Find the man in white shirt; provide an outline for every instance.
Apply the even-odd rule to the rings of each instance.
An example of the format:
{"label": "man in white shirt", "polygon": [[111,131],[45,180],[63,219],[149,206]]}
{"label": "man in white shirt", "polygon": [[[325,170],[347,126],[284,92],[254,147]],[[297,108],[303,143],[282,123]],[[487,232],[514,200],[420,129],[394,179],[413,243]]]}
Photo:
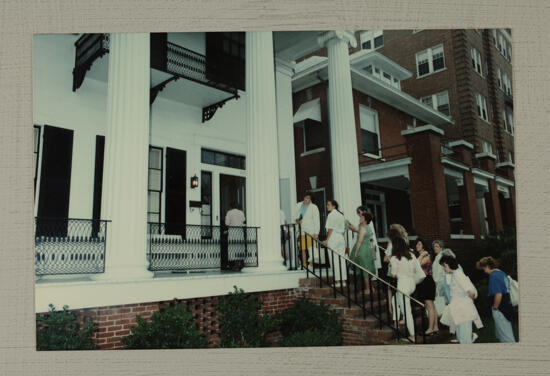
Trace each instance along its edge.
{"label": "man in white shirt", "polygon": [[240,208],[237,202],[233,202],[231,205],[231,209],[226,213],[225,222],[226,226],[244,226],[246,220],[245,216],[243,212]]}
{"label": "man in white shirt", "polygon": [[[296,209],[295,213],[296,217],[296,222],[301,225],[301,237],[300,241],[302,253],[302,264],[305,268],[307,262],[306,257],[306,249],[308,250],[310,259],[311,259],[312,251],[311,251],[313,242],[312,238],[317,238],[320,228],[320,219],[318,207],[311,201],[311,195],[307,192],[304,196],[304,200],[296,205]],[[310,237],[308,235],[306,240],[306,233],[312,236]]]}

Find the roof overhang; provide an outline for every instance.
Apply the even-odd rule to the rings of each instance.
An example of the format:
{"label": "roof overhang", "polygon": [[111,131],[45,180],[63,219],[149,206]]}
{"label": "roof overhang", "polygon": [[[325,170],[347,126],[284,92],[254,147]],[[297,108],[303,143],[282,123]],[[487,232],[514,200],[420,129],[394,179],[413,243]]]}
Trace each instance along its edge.
{"label": "roof overhang", "polygon": [[412,77],[412,73],[392,60],[376,51],[360,50],[350,56],[350,63],[351,67],[361,70],[369,65],[374,65],[381,68],[386,72],[401,81]]}
{"label": "roof overhang", "polygon": [[[406,113],[426,123],[438,126],[447,126],[455,122],[449,117],[409,95],[374,77],[361,69],[351,67],[352,88],[359,91]],[[300,91],[309,87],[328,80],[328,59],[325,57],[314,56],[296,65],[296,73],[292,81],[293,87],[293,92]]]}

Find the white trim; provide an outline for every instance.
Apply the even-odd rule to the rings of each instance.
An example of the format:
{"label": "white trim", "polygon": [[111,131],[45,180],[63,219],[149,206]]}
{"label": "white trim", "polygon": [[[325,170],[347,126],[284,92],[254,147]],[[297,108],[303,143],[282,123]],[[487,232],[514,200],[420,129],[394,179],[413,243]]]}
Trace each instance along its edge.
{"label": "white trim", "polygon": [[325,147],[322,147],[315,149],[304,152],[300,154],[300,157],[303,157],[318,153],[324,152],[325,151]]}
{"label": "white trim", "polygon": [[515,164],[513,162],[507,161],[506,162],[502,162],[497,164],[496,165],[497,168],[504,167],[508,167],[515,168]]}
{"label": "white trim", "polygon": [[404,177],[409,179],[409,167],[408,167],[412,160],[412,158],[409,157],[398,160],[394,160],[394,161],[378,163],[367,166],[360,167],[360,179],[361,183],[377,181],[380,180],[395,177]]}
{"label": "white trim", "polygon": [[474,175],[480,177],[481,177],[487,180],[488,179],[495,179],[495,175],[486,171],[476,168],[472,168],[471,170]]}
{"label": "white trim", "polygon": [[453,239],[471,240],[475,239],[475,236],[470,234],[450,234],[450,238]]}
{"label": "white trim", "polygon": [[416,79],[422,79],[447,70],[447,68],[446,67],[437,71],[428,73],[422,76],[419,76],[417,75]]}
{"label": "white trim", "polygon": [[464,140],[459,140],[451,142],[446,146],[452,147],[450,148],[457,146],[465,146],[473,150],[474,148],[473,144],[470,143]]}
{"label": "white trim", "polygon": [[377,160],[380,160],[385,161],[385,160],[382,156],[378,155],[376,155],[369,153],[362,153],[363,156],[366,157]]}
{"label": "white trim", "polygon": [[411,164],[413,158],[409,157],[405,157],[405,158],[394,160],[387,162],[379,163],[360,167],[360,173],[367,172],[372,172],[377,170],[394,168],[403,166],[407,166]]}
{"label": "white trim", "polygon": [[479,153],[475,154],[475,158],[479,159],[482,158],[488,157],[493,159],[496,160],[496,155],[492,154],[493,153],[481,152],[483,153]]}
{"label": "white trim", "polygon": [[408,70],[387,57],[375,51],[360,50],[350,55],[350,65],[353,67],[361,70],[370,64],[379,68],[401,81],[412,77],[413,73]]}
{"label": "white trim", "polygon": [[294,288],[298,287],[299,278],[305,278],[305,273],[301,271],[262,272],[257,268],[245,268],[239,273],[220,274],[219,272],[175,275],[150,279],[140,279],[128,281],[95,281],[85,280],[81,277],[77,280],[52,282],[42,281],[35,284],[35,312],[47,312],[50,302],[57,307],[67,305],[72,309],[76,309],[172,300],[173,298],[188,299],[201,297],[227,295],[231,290],[231,286],[236,285],[248,292],[255,292]]}
{"label": "white trim", "polygon": [[428,131],[432,131],[438,134],[443,135],[444,135],[444,131],[441,129],[433,125],[428,124],[422,126],[408,129],[401,131],[401,135],[404,135],[402,136]]}
{"label": "white trim", "polygon": [[464,179],[463,174],[462,172],[457,171],[450,168],[444,167],[444,169],[443,170],[445,175],[458,179]]}
{"label": "white trim", "polygon": [[505,185],[510,187],[514,187],[515,185],[514,181],[498,176],[497,175],[495,179],[497,183],[498,184]]}
{"label": "white trim", "polygon": [[470,167],[463,163],[455,160],[451,158],[444,156],[442,157],[441,158],[441,162],[448,165],[459,169],[465,171],[469,171],[470,169]]}

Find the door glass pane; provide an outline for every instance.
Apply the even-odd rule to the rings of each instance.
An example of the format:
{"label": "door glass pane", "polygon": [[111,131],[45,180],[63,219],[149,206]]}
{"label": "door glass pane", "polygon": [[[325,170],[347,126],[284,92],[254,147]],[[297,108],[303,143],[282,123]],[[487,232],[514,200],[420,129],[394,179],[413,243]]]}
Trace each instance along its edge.
{"label": "door glass pane", "polygon": [[149,172],[149,190],[158,191],[162,190],[161,189],[162,170],[154,170],[150,169]]}

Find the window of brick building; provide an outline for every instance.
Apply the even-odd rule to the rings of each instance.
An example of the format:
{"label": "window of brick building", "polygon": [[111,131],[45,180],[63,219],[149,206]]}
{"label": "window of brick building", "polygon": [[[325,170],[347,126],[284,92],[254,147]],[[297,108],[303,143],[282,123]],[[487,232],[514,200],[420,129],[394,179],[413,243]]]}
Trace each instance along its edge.
{"label": "window of brick building", "polygon": [[425,104],[432,107],[440,112],[444,113],[448,116],[450,116],[450,112],[449,99],[448,91],[442,92],[427,96],[421,98],[420,100]]}
{"label": "window of brick building", "polygon": [[380,156],[380,149],[379,131],[378,116],[377,112],[370,109],[362,105],[360,107],[361,140],[362,153],[366,153],[377,156]]}
{"label": "window of brick building", "polygon": [[475,71],[482,76],[483,76],[482,70],[482,66],[481,55],[478,50],[472,47],[471,50],[471,56],[472,66]]}
{"label": "window of brick building", "polygon": [[509,110],[507,113],[507,120],[509,131],[509,133],[513,135],[514,133],[514,127],[513,116],[513,112]]}
{"label": "window of brick building", "polygon": [[361,41],[361,46],[363,50],[375,50],[381,47],[383,47],[384,43],[383,30],[370,30],[361,33],[360,37]]}
{"label": "window of brick building", "polygon": [[497,77],[498,87],[502,90],[503,90],[502,79],[502,75],[501,71],[499,67],[497,67]]}
{"label": "window of brick building", "polygon": [[507,73],[504,73],[503,76],[503,82],[504,90],[507,95],[512,95],[511,81],[510,78]]}
{"label": "window of brick building", "polygon": [[480,94],[478,93],[476,97],[477,105],[478,116],[482,119],[486,121],[488,121],[488,114],[487,109],[486,98]]}
{"label": "window of brick building", "polygon": [[483,140],[482,143],[482,152],[485,153],[489,154],[493,154],[493,148],[492,144],[488,141],[487,140]]}
{"label": "window of brick building", "polygon": [[417,76],[420,77],[439,71],[445,69],[444,52],[443,45],[439,45],[434,47],[421,51],[416,54]]}

